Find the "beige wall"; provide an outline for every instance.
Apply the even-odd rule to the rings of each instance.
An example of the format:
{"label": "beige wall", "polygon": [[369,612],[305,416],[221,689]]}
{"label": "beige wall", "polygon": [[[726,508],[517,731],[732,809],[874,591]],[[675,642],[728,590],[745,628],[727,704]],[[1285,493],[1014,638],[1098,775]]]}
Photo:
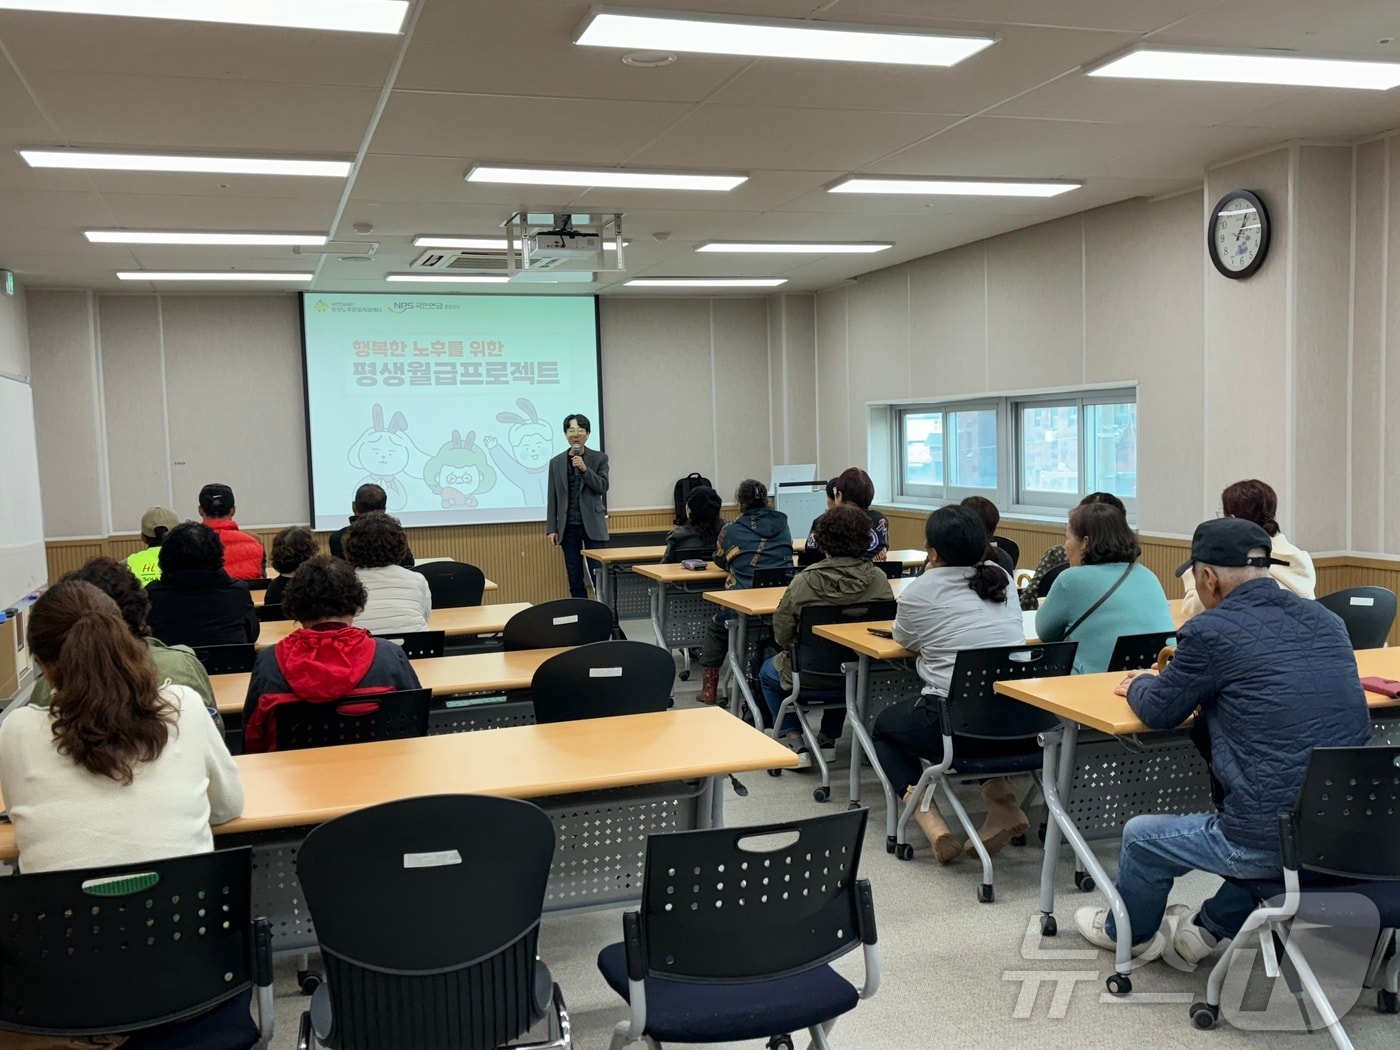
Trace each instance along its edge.
{"label": "beige wall", "polygon": [[14,297],[0,295],[0,374],[29,378],[30,370],[29,341],[26,314],[26,300],[24,290],[17,285]]}
{"label": "beige wall", "polygon": [[[155,503],[166,503],[193,516],[199,487],[210,479],[224,480],[238,493],[240,522],[252,528],[308,521],[305,424],[299,322],[295,295],[97,295],[80,291],[32,291],[27,328],[19,321],[34,349],[24,367],[33,372],[47,538],[98,537],[135,530],[142,510]],[[639,299],[601,299],[605,436],[613,467],[612,509],[670,506],[674,479],[696,469],[728,491],[744,476],[766,477],[772,459],[769,423],[770,311],[768,299]],[[4,306],[17,300],[0,300],[0,360],[4,359],[12,318]],[[795,308],[787,329],[794,341],[802,339],[801,310]],[[809,319],[805,335],[808,360],[812,355]],[[804,302],[810,320],[812,297],[791,297]]]}

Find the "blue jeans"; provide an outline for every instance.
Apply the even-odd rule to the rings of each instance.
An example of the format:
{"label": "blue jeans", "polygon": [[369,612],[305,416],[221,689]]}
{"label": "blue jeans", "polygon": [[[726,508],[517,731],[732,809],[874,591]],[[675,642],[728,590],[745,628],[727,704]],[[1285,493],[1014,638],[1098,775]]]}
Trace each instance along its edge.
{"label": "blue jeans", "polygon": [[[771,716],[771,720],[775,720],[782,703],[788,693],[782,686],[780,673],[776,666],[775,657],[770,657],[763,663],[759,677],[762,692]],[[833,740],[839,738],[844,724],[845,711],[843,707],[825,709],[822,716],[821,733]],[[802,696],[816,701],[844,700],[844,691],[804,689]],[[799,732],[796,715],[787,715],[779,731],[779,735]]]}
{"label": "blue jeans", "polygon": [[[1226,877],[1249,879],[1279,877],[1282,868],[1279,851],[1238,846],[1227,839],[1221,829],[1218,813],[1187,815],[1145,815],[1132,818],[1124,828],[1120,865],[1116,885],[1128,911],[1135,945],[1149,941],[1158,931],[1165,913],[1167,899],[1175,878],[1197,869]],[[1216,929],[1216,923],[1205,923],[1216,936],[1233,936],[1239,925],[1232,930]],[[1108,936],[1116,936],[1112,915],[1104,925]]]}

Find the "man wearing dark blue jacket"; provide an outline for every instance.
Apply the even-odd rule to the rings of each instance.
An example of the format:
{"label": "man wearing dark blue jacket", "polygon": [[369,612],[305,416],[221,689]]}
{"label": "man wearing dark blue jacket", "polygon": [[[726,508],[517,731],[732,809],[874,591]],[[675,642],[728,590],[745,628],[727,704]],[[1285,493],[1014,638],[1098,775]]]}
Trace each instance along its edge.
{"label": "man wearing dark blue jacket", "polygon": [[[1136,959],[1146,963],[1166,951],[1188,965],[1202,961],[1221,939],[1233,938],[1247,913],[1225,893],[1192,914],[1183,906],[1165,907],[1174,879],[1195,869],[1243,879],[1279,877],[1281,866],[1277,828],[1279,814],[1294,808],[1310,753],[1317,746],[1359,746],[1369,741],[1370,721],[1354,655],[1344,626],[1336,615],[1279,587],[1269,576],[1271,540],[1261,527],[1245,519],[1224,518],[1203,522],[1192,537],[1191,558],[1176,574],[1191,570],[1206,611],[1180,628],[1176,656],[1163,672],[1134,672],[1117,688],[1147,727],[1174,729],[1194,714],[1205,721],[1218,811],[1207,815],[1139,815],[1125,825],[1117,887],[1129,913]],[[1076,926],[1089,942],[1111,950],[1115,943],[1115,926],[1109,909],[1088,907],[1076,913]]]}

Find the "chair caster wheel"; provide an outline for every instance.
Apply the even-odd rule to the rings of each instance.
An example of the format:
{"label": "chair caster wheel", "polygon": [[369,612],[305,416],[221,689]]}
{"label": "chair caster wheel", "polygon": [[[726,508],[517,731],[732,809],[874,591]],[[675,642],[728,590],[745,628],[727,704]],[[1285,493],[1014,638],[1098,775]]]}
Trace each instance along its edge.
{"label": "chair caster wheel", "polygon": [[897,844],[896,853],[897,860],[908,861],[913,859],[914,851],[912,845],[908,843]]}
{"label": "chair caster wheel", "polygon": [[1388,1014],[1395,1014],[1400,1013],[1400,994],[1383,989],[1379,989],[1377,995],[1377,1007],[1380,1012]]}
{"label": "chair caster wheel", "polygon": [[782,769],[770,769],[766,771],[770,777],[780,777],[784,771]]}
{"label": "chair caster wheel", "polygon": [[1014,836],[1010,840],[1010,844],[1017,847],[1026,847],[1028,840],[1026,834]]}
{"label": "chair caster wheel", "polygon": [[297,971],[297,981],[302,994],[308,996],[312,995],[323,982],[323,977],[318,971]]}
{"label": "chair caster wheel", "polygon": [[813,800],[819,803],[824,803],[829,799],[830,789],[827,787],[819,787],[813,790]]}
{"label": "chair caster wheel", "polygon": [[888,854],[897,854],[897,840],[896,836],[890,835],[886,837],[885,849]]}
{"label": "chair caster wheel", "polygon": [[767,1050],[794,1050],[794,1044],[790,1035],[782,1034],[770,1038],[766,1044]]}
{"label": "chair caster wheel", "polygon": [[687,670],[683,670],[678,673],[679,680],[684,681],[688,681],[690,677],[690,672]]}
{"label": "chair caster wheel", "polygon": [[1054,915],[1042,914],[1040,926],[1042,935],[1050,937],[1056,936],[1058,932],[1057,922]]}
{"label": "chair caster wheel", "polygon": [[1192,1025],[1198,1030],[1210,1030],[1217,1024],[1219,1013],[1219,1009],[1204,1002],[1196,1002],[1191,1005],[1189,1013]]}
{"label": "chair caster wheel", "polygon": [[978,888],[977,895],[979,903],[993,903],[995,899],[993,884],[980,884]]}
{"label": "chair caster wheel", "polygon": [[855,810],[862,808],[862,804],[857,800],[853,800],[848,803],[848,811]]}
{"label": "chair caster wheel", "polygon": [[1085,872],[1076,872],[1074,878],[1076,888],[1083,892],[1092,892],[1095,888],[1095,883],[1091,875]]}
{"label": "chair caster wheel", "polygon": [[1111,994],[1119,996],[1130,994],[1132,990],[1132,984],[1130,976],[1116,973],[1107,977],[1106,984],[1107,989]]}

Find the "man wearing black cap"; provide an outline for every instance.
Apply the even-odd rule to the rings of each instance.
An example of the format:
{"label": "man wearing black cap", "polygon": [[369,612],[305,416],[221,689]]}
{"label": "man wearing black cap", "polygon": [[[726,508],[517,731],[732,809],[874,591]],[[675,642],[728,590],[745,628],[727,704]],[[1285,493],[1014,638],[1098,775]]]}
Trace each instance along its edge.
{"label": "man wearing black cap", "polygon": [[[1163,730],[1178,727],[1194,713],[1208,732],[1207,750],[1217,811],[1206,815],[1139,815],[1125,825],[1117,887],[1129,914],[1136,958],[1144,962],[1165,954],[1170,963],[1189,970],[1236,933],[1254,904],[1226,887],[1198,911],[1166,904],[1174,879],[1195,869],[1240,879],[1281,877],[1277,816],[1295,806],[1310,752],[1317,746],[1361,746],[1370,740],[1370,720],[1349,638],[1340,619],[1322,607],[1279,587],[1269,575],[1272,541],[1260,526],[1244,519],[1224,518],[1203,522],[1192,535],[1191,558],[1176,573],[1192,572],[1205,612],[1179,629],[1176,655],[1163,672],[1132,672],[1117,689],[1146,726]],[[1077,929],[1093,944],[1111,950],[1115,942],[1114,920],[1107,908],[1086,907],[1076,914]]]}
{"label": "man wearing black cap", "polygon": [[200,490],[198,501],[200,514],[204,524],[216,531],[225,548],[225,570],[232,579],[250,580],[262,578],[265,574],[265,550],[257,538],[240,530],[234,518],[236,509],[232,487],[221,483],[209,483]]}

